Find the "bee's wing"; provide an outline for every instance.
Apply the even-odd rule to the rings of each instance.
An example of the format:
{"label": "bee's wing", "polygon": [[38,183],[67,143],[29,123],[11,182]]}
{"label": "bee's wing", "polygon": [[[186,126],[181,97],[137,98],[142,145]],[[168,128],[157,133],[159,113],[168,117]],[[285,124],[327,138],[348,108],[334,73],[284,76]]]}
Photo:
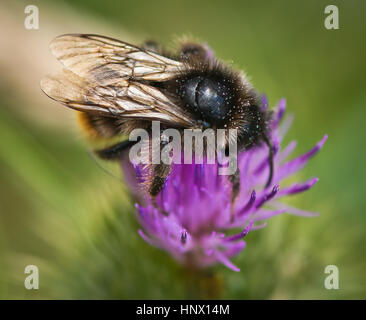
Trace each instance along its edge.
{"label": "bee's wing", "polygon": [[181,62],[172,60],[157,54],[111,38],[95,35],[70,34],[61,36],[52,41],[50,47],[52,52],[63,64],[69,70],[64,70],[60,75],[47,77],[41,81],[41,88],[48,96],[70,107],[81,111],[101,113],[107,115],[137,118],[149,120],[160,120],[175,126],[190,127],[194,123],[188,113],[154,87],[144,84],[142,80],[151,81],[166,81],[176,76],[182,66]]}
{"label": "bee's wing", "polygon": [[63,64],[67,68],[79,76],[92,80],[100,84],[105,85],[122,78],[132,78],[136,80],[165,81],[170,79],[175,76],[178,70],[182,67],[182,63],[157,54],[117,40],[103,36],[87,34],[66,34],[58,37],[51,42],[50,47],[52,52]]}
{"label": "bee's wing", "polygon": [[126,118],[134,118],[150,120],[159,120],[168,124],[183,127],[189,127],[193,125],[191,118],[186,112],[175,103],[170,100],[157,89],[148,85],[135,81],[131,81],[120,79],[112,85],[100,85],[79,76],[69,70],[64,70],[61,74],[54,76],[49,76],[41,80],[41,88],[49,97],[71,108],[81,111],[101,114],[107,116],[120,116]]}

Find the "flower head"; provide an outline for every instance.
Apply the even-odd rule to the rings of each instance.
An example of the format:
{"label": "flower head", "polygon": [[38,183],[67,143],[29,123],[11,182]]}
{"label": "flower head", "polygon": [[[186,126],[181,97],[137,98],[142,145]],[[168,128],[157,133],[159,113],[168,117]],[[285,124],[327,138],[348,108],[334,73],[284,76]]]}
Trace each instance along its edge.
{"label": "flower head", "polygon": [[[226,176],[218,175],[218,164],[173,164],[171,173],[168,178],[162,191],[156,199],[160,211],[148,201],[143,204],[136,204],[136,215],[141,227],[139,234],[148,243],[167,251],[182,263],[199,267],[203,267],[220,263],[235,271],[241,271],[229,260],[244,249],[246,243],[242,239],[251,231],[264,227],[266,219],[285,212],[302,216],[313,216],[317,214],[291,207],[278,201],[281,197],[296,194],[310,189],[319,179],[313,178],[303,182],[280,188],[280,182],[302,169],[310,158],[322,147],[327,138],[327,135],[308,152],[292,160],[287,160],[297,144],[293,141],[281,150],[280,144],[291,123],[291,118],[287,117],[283,123],[279,125],[285,110],[285,100],[281,100],[275,109],[271,125],[271,138],[274,144],[274,173],[272,184],[265,189],[269,171],[268,150],[264,145],[256,147],[238,154],[238,166],[241,182],[239,194],[232,208],[231,199],[231,185]],[[143,179],[142,166],[133,166],[139,179]],[[263,108],[267,108],[267,103],[264,97],[263,102]],[[232,236],[233,230],[239,231]]]}

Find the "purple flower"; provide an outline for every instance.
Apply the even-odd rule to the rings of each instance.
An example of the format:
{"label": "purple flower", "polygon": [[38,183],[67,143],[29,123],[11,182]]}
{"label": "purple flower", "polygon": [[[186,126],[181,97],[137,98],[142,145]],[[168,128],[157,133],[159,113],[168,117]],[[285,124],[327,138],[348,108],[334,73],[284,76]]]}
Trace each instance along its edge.
{"label": "purple flower", "polygon": [[[319,151],[327,139],[326,135],[308,152],[292,160],[287,160],[297,144],[293,141],[281,150],[280,144],[292,121],[292,117],[288,117],[279,125],[285,110],[285,100],[281,100],[274,111],[272,123],[272,140],[275,146],[274,167],[274,175],[271,186],[264,188],[269,173],[268,150],[264,145],[242,152],[238,156],[238,165],[241,177],[241,186],[239,194],[233,208],[231,208],[231,186],[226,176],[217,175],[218,164],[173,164],[171,173],[167,180],[163,190],[157,198],[157,204],[162,210],[157,210],[148,200],[143,204],[136,204],[136,216],[142,228],[138,232],[143,239],[150,244],[167,251],[175,257],[181,263],[199,268],[220,263],[235,271],[241,271],[229,260],[244,249],[246,243],[242,240],[250,231],[265,227],[266,219],[285,212],[296,215],[310,217],[317,213],[296,209],[278,201],[281,197],[296,194],[310,189],[319,179],[313,178],[303,182],[279,188],[280,182],[302,169],[310,158]],[[138,178],[142,180],[141,166],[134,166]],[[263,108],[267,108],[267,100],[263,98]],[[236,234],[232,235],[232,230],[238,230]]]}

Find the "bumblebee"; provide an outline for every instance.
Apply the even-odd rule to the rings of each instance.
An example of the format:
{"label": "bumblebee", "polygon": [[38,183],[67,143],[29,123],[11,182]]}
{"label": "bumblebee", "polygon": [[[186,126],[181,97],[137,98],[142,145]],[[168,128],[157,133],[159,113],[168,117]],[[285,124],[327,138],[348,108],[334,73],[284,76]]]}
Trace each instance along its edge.
{"label": "bumblebee", "polygon": [[[151,131],[152,121],[160,121],[162,129],[173,128],[180,130],[189,129],[237,129],[237,151],[247,150],[263,142],[268,146],[269,176],[265,187],[271,184],[273,173],[273,148],[270,138],[269,122],[271,117],[270,112],[261,108],[258,95],[243,73],[234,70],[229,66],[217,60],[208,46],[196,43],[184,42],[176,54],[172,54],[162,49],[155,42],[147,42],[140,47],[107,37],[89,34],[66,34],[58,37],[50,43],[52,54],[66,67],[59,75],[46,77],[41,82],[41,87],[46,95],[66,106],[79,111],[83,125],[92,136],[105,139],[121,135],[128,135],[135,127]],[[147,189],[153,201],[161,190],[170,172],[170,166],[162,163],[150,165],[151,176],[146,183]],[[124,141],[110,147],[95,151],[97,155],[104,159],[117,160],[133,146],[134,141]],[[232,202],[240,191],[240,176],[238,170],[228,178],[233,185],[232,192]]]}

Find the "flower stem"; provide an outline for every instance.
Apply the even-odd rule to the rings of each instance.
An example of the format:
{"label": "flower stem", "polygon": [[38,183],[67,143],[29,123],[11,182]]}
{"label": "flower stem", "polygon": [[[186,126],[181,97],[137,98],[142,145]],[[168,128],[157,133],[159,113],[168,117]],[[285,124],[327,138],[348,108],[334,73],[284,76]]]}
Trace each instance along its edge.
{"label": "flower stem", "polygon": [[187,282],[187,299],[220,299],[222,291],[222,279],[220,275],[212,270],[208,269],[201,269],[189,267],[185,267],[184,272],[185,278]]}

